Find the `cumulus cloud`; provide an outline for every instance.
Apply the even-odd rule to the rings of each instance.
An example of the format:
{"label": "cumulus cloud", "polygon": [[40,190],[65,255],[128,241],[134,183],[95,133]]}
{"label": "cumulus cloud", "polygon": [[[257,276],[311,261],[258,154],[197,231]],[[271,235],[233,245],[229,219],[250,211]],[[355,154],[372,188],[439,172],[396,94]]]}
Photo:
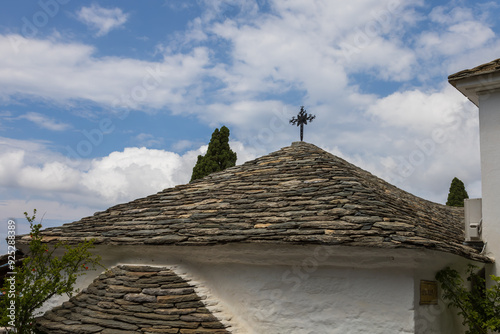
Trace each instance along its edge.
{"label": "cumulus cloud", "polygon": [[65,192],[70,192],[79,186],[78,185],[80,176],[78,171],[60,162],[56,161],[57,162],[47,162],[42,166],[23,166],[18,171],[18,185],[23,188],[42,190],[48,192],[52,191]]}
{"label": "cumulus cloud", "polygon": [[444,126],[448,123],[451,123],[455,117],[459,117],[468,102],[450,85],[445,85],[442,91],[427,92],[417,89],[400,92],[396,92],[386,97],[379,99],[367,109],[367,113],[375,116],[382,121],[382,124],[388,126],[395,126],[408,129],[414,132],[421,133],[428,133],[429,129],[433,127]]}
{"label": "cumulus cloud", "polygon": [[480,197],[480,188],[479,129],[477,108],[470,103],[450,86],[445,86],[440,90],[427,92],[417,89],[394,93],[378,101],[367,110],[367,114],[372,116],[377,131],[389,134],[383,141],[383,150],[375,151],[375,155],[370,160],[375,163],[372,172],[408,191],[441,203],[445,202],[448,188],[452,178],[456,176],[465,181],[472,197]]}
{"label": "cumulus cloud", "polygon": [[129,15],[125,13],[119,8],[114,8],[110,9],[101,7],[97,4],[93,4],[89,7],[82,7],[77,13],[77,18],[92,29],[96,31],[96,36],[100,37],[105,35],[112,30],[120,27],[125,24],[127,20]]}
{"label": "cumulus cloud", "polygon": [[[59,205],[60,210],[68,209],[68,213],[57,213],[58,218],[78,219],[82,217],[71,215],[76,212],[103,210],[112,205],[128,201],[155,193],[164,189],[188,182],[198,155],[206,153],[207,145],[188,151],[182,155],[162,150],[134,147],[129,147],[121,151],[112,152],[107,156],[90,160],[82,160],[80,164],[71,161],[63,156],[50,152],[49,147],[43,144],[35,145],[29,142],[0,138],[0,176],[0,193],[7,197],[10,189],[16,189],[17,194],[31,199],[22,202],[39,201],[55,202],[47,206],[53,208]],[[238,153],[238,163],[242,163],[257,156],[255,150],[247,147],[240,142],[231,141],[230,146]],[[3,214],[6,218],[19,216],[18,205],[7,208]],[[44,205],[34,208],[45,210]],[[9,205],[10,201],[5,201],[5,205]]]}
{"label": "cumulus cloud", "polygon": [[[111,153],[105,157],[88,160],[71,161],[65,157],[50,150],[50,143],[24,141],[0,137],[0,202],[0,221],[16,218],[18,223],[18,233],[27,233],[28,227],[22,212],[38,209],[38,219],[44,218],[43,227],[55,226],[77,220],[114,205],[150,195],[170,187],[188,182],[198,155],[205,154],[208,146],[204,145],[183,154],[153,149],[133,147]],[[239,164],[257,156],[255,149],[246,147],[241,142],[231,141],[230,146],[237,152]],[[6,237],[6,231],[0,231],[0,237]]]}
{"label": "cumulus cloud", "polygon": [[[207,145],[203,145],[197,149],[186,152],[182,155],[162,150],[132,147],[126,148],[121,152],[114,152],[103,158],[93,160],[89,169],[81,174],[81,184],[89,193],[93,193],[107,203],[117,203],[152,194],[175,185],[187,183],[191,179],[192,170],[198,155],[206,153]],[[238,164],[255,157],[255,153],[239,142],[230,142],[231,147],[238,153]]]}
{"label": "cumulus cloud", "polygon": [[98,159],[93,159],[89,164],[84,164],[78,168],[70,166],[65,158],[60,156],[57,161],[48,161],[42,160],[29,163],[25,158],[30,152],[20,149],[14,149],[10,151],[0,153],[0,181],[2,186],[15,186],[28,192],[33,191],[40,193],[59,193],[61,198],[70,194],[81,196],[87,196],[91,194],[95,197],[89,200],[86,204],[95,204],[96,197],[104,203],[109,204],[125,201],[159,191],[167,187],[186,182],[190,175],[189,166],[194,164],[197,152],[189,152],[182,156],[175,153],[159,150],[149,149],[144,148],[127,148],[120,152],[113,152],[108,156]]}
{"label": "cumulus cloud", "polygon": [[138,196],[144,196],[181,183],[186,183],[189,179],[191,170],[196,158],[193,151],[181,156],[175,153],[152,149],[143,148],[127,148],[122,152],[114,152],[104,158],[94,160],[89,171],[82,175],[82,183],[89,191],[93,191],[108,202],[119,202],[130,198],[131,194]]}

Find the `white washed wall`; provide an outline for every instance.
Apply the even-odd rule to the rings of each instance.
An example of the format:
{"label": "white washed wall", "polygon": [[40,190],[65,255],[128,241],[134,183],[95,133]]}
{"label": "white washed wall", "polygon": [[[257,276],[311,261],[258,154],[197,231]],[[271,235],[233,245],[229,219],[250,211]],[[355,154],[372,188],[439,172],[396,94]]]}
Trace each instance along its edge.
{"label": "white washed wall", "polygon": [[[118,264],[163,265],[171,266],[177,273],[199,287],[197,291],[199,295],[206,296],[207,307],[226,324],[231,324],[231,333],[313,334],[331,333],[335,334],[378,333],[456,334],[463,333],[459,319],[441,301],[437,306],[419,305],[419,284],[421,279],[433,280],[436,272],[448,265],[460,266],[465,269],[467,261],[460,257],[440,252],[398,249],[390,250],[371,248],[308,246],[235,245],[203,247],[129,246],[125,247],[109,246],[99,246],[95,250],[103,256],[103,262],[108,268]],[[99,273],[94,271],[78,282],[80,289],[88,286]],[[64,299],[53,300],[52,305],[59,305]]]}
{"label": "white washed wall", "polygon": [[331,267],[320,267],[310,273],[303,271],[300,279],[298,275],[290,274],[284,280],[284,275],[292,270],[286,266],[260,266],[236,264],[226,265],[199,265],[192,269],[199,278],[206,279],[206,286],[212,290],[212,295],[220,300],[224,307],[232,312],[234,321],[242,325],[247,333],[305,334],[328,333],[413,333],[413,277],[407,272],[339,268]]}
{"label": "white washed wall", "polygon": [[496,258],[496,264],[492,269],[490,274],[500,275],[500,173],[500,90],[479,95],[480,144],[481,150],[482,197],[483,221],[483,238],[486,243],[486,251],[488,255]]}

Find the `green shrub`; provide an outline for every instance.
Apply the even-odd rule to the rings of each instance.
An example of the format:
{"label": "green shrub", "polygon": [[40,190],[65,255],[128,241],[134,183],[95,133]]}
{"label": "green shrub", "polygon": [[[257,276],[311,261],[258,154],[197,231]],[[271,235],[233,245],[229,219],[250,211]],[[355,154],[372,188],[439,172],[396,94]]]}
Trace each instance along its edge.
{"label": "green shrub", "polygon": [[463,319],[463,324],[468,326],[467,334],[486,334],[490,330],[500,333],[500,278],[493,275],[490,276],[495,283],[491,288],[486,289],[484,276],[477,274],[477,266],[469,265],[467,272],[468,275],[467,280],[471,284],[471,288],[465,287],[465,282],[457,271],[448,267],[440,271],[436,275],[436,280],[440,282],[441,287],[443,291],[443,298],[448,301],[448,307],[454,306],[459,309],[458,313]]}
{"label": "green shrub", "polygon": [[[12,332],[23,334],[28,333],[35,333],[34,326],[36,311],[51,297],[65,294],[71,297],[74,292],[74,287],[77,277],[84,275],[87,270],[100,266],[100,257],[93,255],[90,251],[93,247],[93,241],[85,241],[75,246],[59,242],[51,247],[42,241],[42,237],[40,233],[41,223],[35,224],[36,209],[32,217],[25,213],[26,218],[30,224],[30,234],[29,251],[26,258],[22,262],[22,267],[10,268],[10,272],[16,272],[5,279],[2,289],[4,294],[0,301],[0,326],[7,328]],[[54,255],[57,250],[62,248],[66,251],[60,258]]]}

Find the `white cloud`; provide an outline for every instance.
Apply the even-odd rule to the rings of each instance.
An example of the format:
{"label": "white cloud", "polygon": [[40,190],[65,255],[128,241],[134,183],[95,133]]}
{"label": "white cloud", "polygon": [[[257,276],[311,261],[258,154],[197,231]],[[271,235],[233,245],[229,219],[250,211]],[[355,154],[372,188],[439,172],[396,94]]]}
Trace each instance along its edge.
{"label": "white cloud", "polygon": [[438,6],[433,8],[429,15],[429,17],[432,21],[443,24],[449,25],[461,22],[469,21],[474,19],[473,13],[471,9],[462,7],[455,7],[449,8],[446,6]]}
{"label": "white cloud", "polygon": [[416,46],[419,53],[423,58],[430,58],[436,55],[452,55],[480,47],[495,37],[495,33],[487,26],[484,23],[476,21],[464,21],[449,26],[447,31],[441,31],[437,32],[433,31],[427,31],[422,33],[418,41]]}
{"label": "white cloud", "polygon": [[[31,214],[33,209],[37,209],[37,221],[39,221],[43,218],[52,222],[57,221],[59,224],[71,222],[94,213],[95,209],[82,204],[74,203],[68,204],[46,199],[13,199],[9,200],[0,200],[0,220],[4,222],[15,217],[17,223],[26,223],[23,214],[25,211]],[[43,223],[43,227],[56,226],[53,224]],[[21,231],[17,230],[18,235],[23,232]]]}
{"label": "white cloud", "polygon": [[[462,173],[478,181],[478,173],[477,156],[475,121],[467,118],[458,129],[449,123],[468,111],[467,102],[450,86],[442,86],[450,69],[461,70],[481,59],[489,62],[500,49],[500,44],[490,28],[471,11],[464,9],[436,9],[427,17],[422,1],[415,1],[409,6],[397,1],[354,0],[348,2],[291,0],[272,2],[270,13],[258,13],[252,0],[244,3],[237,15],[222,16],[228,3],[237,6],[237,1],[207,2],[209,10],[188,24],[189,29],[173,37],[184,52],[173,52],[178,45],[159,46],[164,58],[156,62],[123,57],[99,57],[94,46],[64,42],[57,39],[40,40],[0,35],[0,99],[28,96],[60,103],[91,102],[105,109],[169,109],[177,114],[193,114],[210,126],[228,125],[242,145],[235,144],[239,160],[261,155],[287,145],[298,137],[297,129],[287,124],[301,103],[319,118],[306,129],[305,140],[333,148],[352,161],[412,192],[423,194],[429,189],[429,198],[438,199],[448,188],[449,178]],[[69,184],[73,190],[61,188],[61,194],[73,191],[65,200],[79,200],[89,206],[106,205],[153,193],[163,187],[188,180],[199,150],[190,151],[183,155],[157,150],[130,148],[85,163],[85,168],[58,159],[33,158],[33,151],[19,147],[7,153],[12,166],[0,165],[0,175],[7,184],[21,184],[20,175],[37,175],[53,182],[39,182],[36,189],[40,193],[62,182]],[[364,93],[362,85],[370,79],[375,86],[381,81],[408,81],[395,93]],[[433,130],[444,129],[448,139],[435,147],[432,154],[426,154],[418,144],[432,138]],[[410,161],[423,152],[425,162],[415,163],[411,175],[401,177],[402,160]],[[180,141],[175,148],[197,147],[192,143]],[[424,81],[429,77],[441,76],[440,83]],[[346,55],[343,45],[350,45],[354,51]],[[419,33],[408,32],[425,26],[430,28]],[[291,106],[281,101],[292,101],[298,106]],[[151,140],[144,134],[138,140]],[[243,9],[251,9],[248,17]]]}
{"label": "white cloud", "polygon": [[84,101],[96,103],[104,107],[117,109],[121,107],[127,109],[159,108],[170,105],[182,104],[197,94],[196,86],[201,84],[201,78],[206,72],[205,67],[209,62],[208,51],[203,48],[196,48],[187,54],[166,54],[161,62],[150,62],[127,58],[110,57],[102,58],[93,57],[95,50],[92,46],[76,43],[66,43],[49,40],[29,39],[16,35],[17,47],[11,46],[12,36],[0,35],[0,96],[7,98],[11,96],[26,95],[59,103],[70,103],[74,101]]}
{"label": "white cloud", "polygon": [[214,120],[224,119],[227,122],[238,127],[244,128],[245,126],[257,122],[261,122],[264,117],[264,119],[269,118],[273,110],[280,110],[284,107],[281,101],[266,101],[246,100],[242,100],[229,104],[218,103],[207,106],[205,113],[199,117],[208,123],[213,122],[211,126],[216,126],[218,122]]}
{"label": "white cloud", "polygon": [[438,129],[443,131],[443,137],[439,140],[432,136],[419,136],[405,142],[399,151],[394,150],[386,155],[381,162],[385,168],[380,169],[379,176],[408,191],[430,200],[438,202],[445,203],[450,183],[454,176],[464,181],[470,197],[481,197],[480,176],[479,139],[477,125],[463,120],[463,123],[456,125],[455,131],[448,129]]}
{"label": "white cloud", "polygon": [[189,140],[184,140],[184,139],[176,142],[172,145],[172,149],[175,151],[183,151],[187,149],[192,148],[195,144],[195,143]]}
{"label": "white cloud", "polygon": [[[5,222],[10,219],[16,220],[16,233],[19,235],[29,233],[29,224],[23,215],[24,211],[32,215],[33,209],[37,209],[36,222],[40,222],[44,228],[55,226],[59,226],[65,223],[68,223],[93,214],[97,209],[80,204],[74,203],[62,203],[56,200],[27,198],[23,199],[16,199],[0,200],[0,221]],[[0,248],[6,249],[7,228],[7,224],[0,224]]]}
{"label": "white cloud", "polygon": [[[238,165],[242,164],[247,161],[252,160],[258,157],[263,155],[262,151],[259,152],[259,150],[255,148],[250,146],[246,146],[242,143],[237,141],[230,141],[229,143],[230,147],[237,155],[237,160],[236,165]],[[203,153],[204,154],[206,153],[206,149]],[[206,147],[208,150],[208,145]]]}
{"label": "white cloud", "polygon": [[196,157],[191,151],[182,156],[171,152],[144,148],[127,148],[122,152],[114,152],[104,158],[94,160],[89,171],[82,175],[82,183],[90,192],[94,192],[108,203],[116,203],[151,194],[172,186],[189,181]]}
{"label": "white cloud", "polygon": [[[407,47],[403,47],[397,43],[379,37],[371,38],[369,43],[360,48],[356,48],[351,45],[351,49],[344,50],[348,63],[346,67],[349,72],[372,74],[379,79],[386,81],[405,81],[413,78],[415,74],[415,69],[418,62],[414,51]],[[344,44],[344,48],[350,47]]]}
{"label": "white cloud", "polygon": [[[220,123],[220,118],[241,130],[258,131],[268,120],[258,120],[262,109],[247,107],[252,106],[267,108],[276,104],[276,97],[269,101],[269,94],[302,94],[302,103],[315,107],[330,106],[339,118],[348,117],[349,111],[363,109],[373,100],[373,96],[361,93],[359,88],[350,81],[349,75],[357,72],[380,80],[397,81],[412,79],[417,73],[418,54],[393,33],[394,28],[410,20],[413,9],[402,4],[396,6],[390,1],[355,0],[355,4],[336,4],[326,1],[315,2],[306,6],[300,1],[274,2],[272,12],[264,15],[237,15],[225,20],[214,13],[225,9],[222,3],[210,5],[211,19],[194,18],[185,34],[191,42],[183,48],[190,50],[186,53],[174,53],[167,47],[162,48],[165,57],[160,63],[113,57],[100,58],[95,56],[95,49],[88,45],[47,40],[25,39],[17,35],[21,47],[17,50],[7,47],[12,38],[0,36],[0,49],[4,56],[0,57],[0,94],[9,97],[18,94],[27,94],[64,103],[75,101],[90,101],[111,109],[169,109],[177,114],[186,113],[195,114],[206,122]],[[189,37],[200,32],[228,41],[232,49],[218,50],[197,46],[198,39]],[[342,43],[352,43],[357,51],[348,59],[341,49]],[[355,45],[355,37],[360,31],[370,39],[365,45]],[[232,61],[218,64],[219,56],[227,57],[226,50]],[[255,3],[249,2],[240,8],[251,8],[255,13]]]}
{"label": "white cloud", "polygon": [[164,142],[163,138],[159,137],[156,137],[151,134],[147,133],[140,133],[133,138],[136,143],[141,147],[143,146],[149,148],[162,146]]}
{"label": "white cloud", "polygon": [[[25,195],[33,199],[48,199],[70,206],[77,202],[83,207],[103,210],[109,206],[152,194],[175,185],[187,183],[190,179],[193,167],[199,154],[206,154],[207,144],[196,149],[187,152],[182,155],[162,150],[132,147],[127,148],[119,152],[113,152],[104,157],[88,161],[83,159],[80,164],[71,161],[63,156],[50,152],[46,145],[33,145],[28,142],[3,139],[0,151],[0,187],[6,196],[9,189],[15,189],[19,196]],[[238,155],[238,163],[242,163],[247,160],[256,156],[254,149],[247,149],[242,143],[232,141],[231,144]],[[36,150],[40,155],[33,154]]]}
{"label": "white cloud", "polygon": [[389,134],[386,138],[378,137],[381,142],[381,149],[373,151],[374,155],[367,160],[377,162],[373,167],[372,172],[399,187],[428,199],[445,203],[450,181],[455,175],[471,186],[469,195],[480,198],[479,129],[477,108],[470,103],[453,88],[447,85],[439,91],[427,92],[416,89],[402,92],[397,92],[377,101],[367,112],[374,117],[374,131]]}
{"label": "white cloud", "polygon": [[230,41],[232,45],[231,55],[234,60],[233,65],[224,72],[221,78],[229,89],[236,97],[247,96],[268,92],[279,93],[295,88],[305,90],[315,99],[321,99],[329,96],[334,92],[345,88],[347,81],[344,70],[335,54],[335,49],[332,45],[339,33],[334,30],[323,30],[315,24],[307,24],[307,17],[291,17],[287,12],[283,12],[281,16],[265,15],[250,24],[241,24],[235,21],[227,20],[220,24],[214,24],[212,31],[220,37]]}
{"label": "white cloud", "polygon": [[[152,194],[175,185],[188,183],[198,155],[205,154],[208,146],[205,145],[196,150],[189,151],[182,155],[167,151],[143,148],[127,148],[122,152],[113,152],[109,155],[101,159],[94,159],[89,170],[81,174],[81,184],[87,189],[87,193],[93,193],[105,202],[110,204],[123,202]],[[257,156],[252,149],[247,149],[242,143],[233,141],[229,143],[233,150],[237,152],[239,164]]]}
{"label": "white cloud", "polygon": [[100,37],[106,35],[110,31],[117,28],[121,27],[126,22],[128,18],[128,14],[123,13],[123,11],[119,8],[115,8],[109,9],[101,7],[93,3],[90,7],[82,7],[77,13],[77,18],[92,29],[96,31],[96,36]]}
{"label": "white cloud", "polygon": [[24,157],[25,153],[19,150],[19,151],[10,152],[2,153],[1,157],[0,168],[0,180],[1,186],[8,187],[17,186],[16,179],[12,178],[12,176],[17,174],[23,165]]}
{"label": "white cloud", "polygon": [[77,188],[80,180],[80,176],[77,170],[57,161],[53,162],[47,162],[42,166],[25,166],[18,171],[18,185],[23,188],[29,188],[47,191],[70,192]]}
{"label": "white cloud", "polygon": [[367,109],[367,113],[375,116],[381,120],[383,125],[405,128],[418,133],[428,133],[429,129],[433,127],[444,126],[453,121],[454,117],[459,117],[463,110],[467,100],[459,94],[451,85],[446,85],[442,91],[430,92],[425,92],[418,89],[396,92],[386,97],[379,99]]}
{"label": "white cloud", "polygon": [[70,125],[50,118],[42,114],[34,112],[30,112],[23,115],[19,116],[19,118],[28,120],[38,125],[39,127],[54,131],[63,131],[68,129],[71,127]]}
{"label": "white cloud", "polygon": [[[78,220],[95,212],[103,210],[113,205],[155,193],[163,189],[189,180],[192,167],[200,150],[191,151],[181,156],[174,153],[143,148],[128,148],[121,152],[114,152],[104,158],[91,160],[90,164],[84,160],[71,163],[68,159],[52,152],[44,144],[10,139],[0,138],[0,215],[0,221],[18,217],[18,233],[28,232],[26,220],[22,216],[25,211],[31,212],[35,207],[38,211],[38,219],[44,217],[46,227]],[[5,230],[0,228],[0,237],[7,235]],[[1,239],[0,246],[4,243]]]}

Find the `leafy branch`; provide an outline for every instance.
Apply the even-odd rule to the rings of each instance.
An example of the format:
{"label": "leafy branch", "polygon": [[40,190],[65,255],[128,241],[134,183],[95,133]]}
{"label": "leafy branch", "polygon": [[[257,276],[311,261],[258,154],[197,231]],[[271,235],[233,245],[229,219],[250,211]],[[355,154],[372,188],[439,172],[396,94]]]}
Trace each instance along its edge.
{"label": "leafy branch", "polygon": [[[30,224],[30,238],[28,255],[22,262],[22,266],[17,268],[14,278],[15,293],[4,294],[0,301],[0,326],[6,328],[13,332],[22,334],[35,332],[34,326],[37,310],[51,297],[65,294],[71,297],[74,292],[74,286],[78,277],[85,274],[87,270],[102,267],[99,256],[93,255],[90,251],[93,247],[93,240],[87,240],[75,246],[71,246],[61,241],[50,247],[44,241],[40,231],[43,225],[35,223],[36,210],[35,209],[31,217],[25,211],[25,216]],[[2,290],[12,292],[11,281],[5,280]],[[15,314],[10,313],[8,309],[10,305],[15,305]],[[61,249],[65,250],[62,256],[55,256]]]}
{"label": "leafy branch", "polygon": [[487,334],[489,330],[500,332],[500,278],[493,275],[489,277],[496,283],[490,288],[486,290],[486,282],[484,278],[477,273],[477,267],[473,265],[469,265],[467,272],[467,280],[472,287],[469,289],[465,287],[465,282],[457,271],[448,267],[440,271],[436,275],[436,280],[440,282],[441,287],[443,291],[443,298],[448,301],[448,307],[454,306],[459,310],[458,313],[463,319],[463,324],[468,326],[467,334]]}

